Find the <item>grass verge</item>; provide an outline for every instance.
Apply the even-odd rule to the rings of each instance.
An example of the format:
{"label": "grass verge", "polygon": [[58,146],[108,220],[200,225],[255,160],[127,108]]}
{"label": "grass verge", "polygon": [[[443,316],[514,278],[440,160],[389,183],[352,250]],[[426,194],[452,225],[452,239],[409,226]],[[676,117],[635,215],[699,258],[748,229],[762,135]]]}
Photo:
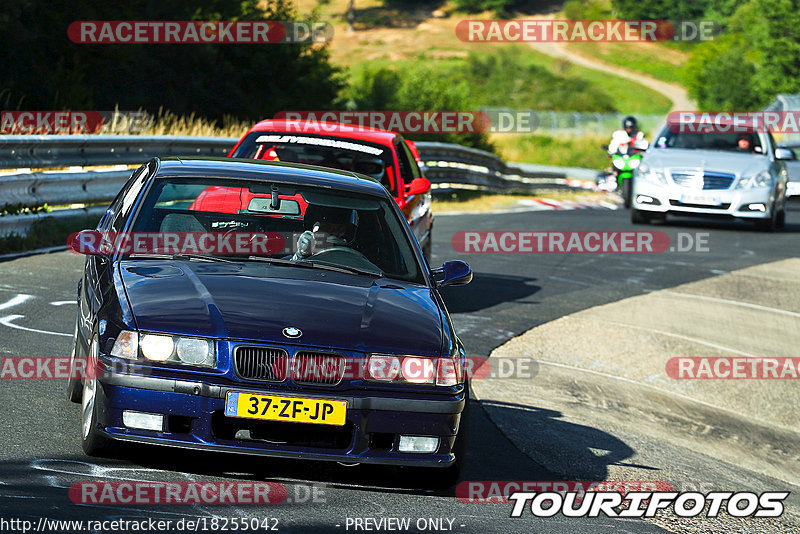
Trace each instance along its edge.
{"label": "grass verge", "polygon": [[600,146],[609,142],[611,136],[591,136],[553,137],[538,135],[507,135],[495,134],[489,138],[503,159],[507,161],[597,169],[605,168],[609,163],[607,153]]}
{"label": "grass verge", "polygon": [[604,193],[589,191],[555,190],[543,190],[534,195],[528,194],[489,194],[472,191],[460,191],[434,197],[432,208],[434,214],[443,214],[451,212],[464,212],[479,213],[525,207],[525,201],[544,199],[566,201],[599,202],[604,200],[609,201],[608,196]]}
{"label": "grass verge", "polygon": [[59,219],[43,219],[34,223],[26,235],[13,234],[0,238],[0,254],[6,254],[56,246],[66,245],[68,236],[83,229],[96,227],[99,219],[93,216],[79,216],[79,217]]}

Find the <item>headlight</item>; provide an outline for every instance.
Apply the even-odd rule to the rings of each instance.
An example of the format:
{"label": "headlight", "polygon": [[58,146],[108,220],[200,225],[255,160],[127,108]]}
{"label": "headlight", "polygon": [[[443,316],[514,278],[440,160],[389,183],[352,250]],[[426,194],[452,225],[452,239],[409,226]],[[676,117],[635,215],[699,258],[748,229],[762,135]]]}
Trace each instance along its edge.
{"label": "headlight", "polygon": [[635,169],[640,166],[641,160],[637,158],[633,158],[628,161],[629,166],[633,169]]}
{"label": "headlight", "polygon": [[645,164],[642,164],[639,168],[636,174],[636,179],[640,179],[647,182],[658,184],[666,185],[667,181],[663,172],[659,170],[651,168]]}
{"label": "headlight", "polygon": [[754,176],[740,178],[736,186],[737,189],[742,189],[758,187],[771,187],[773,184],[773,179],[771,174],[767,171],[763,171]]}
{"label": "headlight", "polygon": [[461,383],[463,374],[459,358],[436,358],[400,355],[372,354],[367,361],[366,377],[370,380],[385,382],[403,382],[413,384],[422,384],[444,386],[455,386]]}
{"label": "headlight", "polygon": [[168,336],[147,334],[142,336],[140,342],[140,346],[142,353],[145,358],[153,361],[162,362],[166,361],[173,356],[175,348],[175,344],[172,337]]}
{"label": "headlight", "polygon": [[622,169],[624,168],[626,163],[624,159],[621,157],[617,157],[619,158],[614,158],[612,161],[613,166],[618,169]]}
{"label": "headlight", "polygon": [[176,351],[179,360],[188,365],[198,365],[209,366],[214,365],[213,350],[213,345],[210,340],[182,337],[177,340]]}
{"label": "headlight", "polygon": [[116,339],[111,352],[111,356],[134,360],[138,359],[138,336],[135,332],[127,331],[122,331]]}
{"label": "headlight", "polygon": [[212,367],[216,364],[215,346],[213,341],[207,339],[159,334],[140,334],[130,331],[122,331],[117,338],[111,352],[111,356],[135,360],[144,360],[188,365]]}

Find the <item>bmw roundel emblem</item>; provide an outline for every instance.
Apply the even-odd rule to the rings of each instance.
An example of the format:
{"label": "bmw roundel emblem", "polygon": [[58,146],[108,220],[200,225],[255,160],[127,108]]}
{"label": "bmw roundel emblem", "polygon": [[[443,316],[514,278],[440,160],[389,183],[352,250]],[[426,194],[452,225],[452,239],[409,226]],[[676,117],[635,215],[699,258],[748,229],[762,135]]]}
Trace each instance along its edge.
{"label": "bmw roundel emblem", "polygon": [[286,327],[288,328],[284,328],[282,332],[285,337],[290,338],[298,338],[302,336],[302,331],[294,327]]}

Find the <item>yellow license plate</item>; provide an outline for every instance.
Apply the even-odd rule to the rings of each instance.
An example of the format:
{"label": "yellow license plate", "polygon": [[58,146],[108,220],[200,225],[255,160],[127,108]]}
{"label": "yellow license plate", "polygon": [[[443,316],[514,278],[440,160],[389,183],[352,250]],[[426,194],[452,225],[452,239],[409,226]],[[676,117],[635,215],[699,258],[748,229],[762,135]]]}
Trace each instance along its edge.
{"label": "yellow license plate", "polygon": [[229,417],[235,417],[277,421],[298,422],[341,426],[345,424],[347,405],[347,401],[265,395],[240,392],[228,392],[226,396],[225,415]]}

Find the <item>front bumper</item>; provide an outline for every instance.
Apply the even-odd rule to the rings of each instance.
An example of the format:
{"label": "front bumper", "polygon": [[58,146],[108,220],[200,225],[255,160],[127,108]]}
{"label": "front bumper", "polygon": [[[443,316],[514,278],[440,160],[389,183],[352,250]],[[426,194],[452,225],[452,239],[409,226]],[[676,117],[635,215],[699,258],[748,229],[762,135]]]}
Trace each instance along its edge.
{"label": "front bumper", "polygon": [[[98,379],[97,431],[115,440],[201,450],[289,458],[358,463],[447,467],[455,461],[453,447],[465,402],[464,392],[454,395],[441,395],[437,398],[423,398],[379,396],[380,392],[345,392],[293,391],[237,385],[215,385],[200,381],[191,381],[107,372]],[[228,391],[347,400],[349,405],[344,427],[287,422],[265,422],[224,416],[225,397]],[[123,409],[166,415],[166,430],[159,432],[126,428],[121,420]],[[439,449],[432,453],[403,453],[396,450],[400,434],[439,437]]]}
{"label": "front bumper", "polygon": [[[632,198],[632,207],[638,210],[659,213],[729,217],[748,219],[768,219],[771,215],[771,211],[774,201],[773,190],[769,188],[735,189],[715,190],[698,190],[685,188],[674,185],[662,185],[635,179]],[[766,207],[764,212],[748,208],[751,204],[762,204]],[[711,200],[714,204],[694,201],[693,197],[703,196]],[[654,201],[645,202],[639,197],[648,197]]]}

